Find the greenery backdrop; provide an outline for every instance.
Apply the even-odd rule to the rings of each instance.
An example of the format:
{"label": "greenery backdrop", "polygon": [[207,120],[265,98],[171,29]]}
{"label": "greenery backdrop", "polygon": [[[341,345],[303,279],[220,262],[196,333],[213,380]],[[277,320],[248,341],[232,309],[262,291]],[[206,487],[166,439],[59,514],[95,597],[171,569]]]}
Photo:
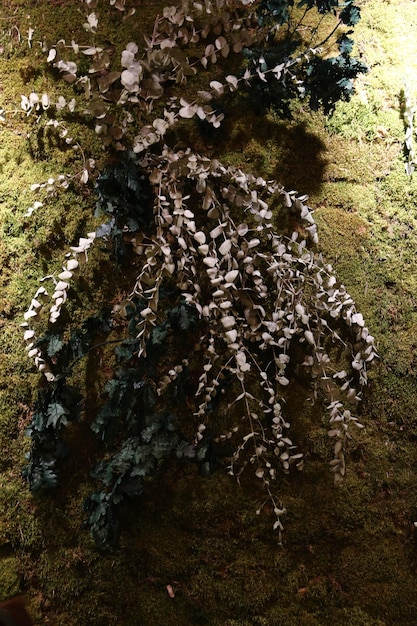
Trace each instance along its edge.
{"label": "greenery backdrop", "polygon": [[[358,303],[378,344],[381,366],[374,372],[359,416],[367,431],[355,433],[349,448],[348,471],[344,484],[336,490],[325,463],[330,459],[325,415],[306,406],[300,378],[287,402],[288,414],[298,425],[297,442],[308,452],[303,473],[280,476],[280,495],[288,510],[282,547],[272,530],[269,504],[256,516],[257,478],[246,474],[240,486],[219,471],[210,478],[199,476],[196,465],[167,463],[162,477],[156,477],[135,506],[123,509],[120,546],[109,554],[97,553],[84,529],[81,505],[94,488],[85,470],[102,453],[85,420],[67,431],[67,445],[78,452],[66,458],[60,487],[49,499],[30,496],[21,480],[22,451],[30,449],[25,432],[32,419],[38,381],[24,351],[19,326],[42,277],[61,265],[64,252],[98,224],[91,217],[92,194],[76,187],[27,215],[34,202],[31,184],[57,176],[58,171],[77,171],[79,159],[45,128],[27,125],[18,112],[2,127],[2,328],[1,409],[2,475],[1,508],[3,596],[25,590],[38,623],[67,624],[244,624],[326,624],[413,624],[415,609],[414,540],[415,500],[414,342],[415,294],[414,245],[414,179],[405,175],[403,151],[405,128],[401,113],[401,93],[405,79],[414,98],[412,27],[416,20],[414,4],[364,2],[361,20],[355,30],[356,51],[372,70],[358,81],[358,93],[350,103],[338,105],[330,119],[297,104],[291,121],[283,121],[278,114],[231,107],[220,137],[180,128],[177,141],[191,143],[211,157],[310,195],[309,205],[316,209],[320,247]],[[64,88],[52,80],[34,31],[29,49],[26,33],[34,26],[46,41],[81,37],[78,28],[84,17],[68,2],[31,6],[16,2],[2,8],[2,103],[6,110],[19,106],[21,94],[48,92],[53,101]],[[115,297],[115,286],[106,260],[96,257],[88,263],[70,313],[75,316]],[[142,32],[151,33],[155,16],[163,7],[151,3],[115,26],[112,18],[105,27],[109,47],[125,45],[134,19]],[[75,378],[87,380],[86,412],[94,412],[103,389],[96,372],[113,366],[108,352],[94,353],[89,356],[86,370],[75,371]],[[93,133],[75,117],[69,120],[70,134],[99,154]],[[129,282],[129,273],[123,265],[117,279],[121,294]]]}

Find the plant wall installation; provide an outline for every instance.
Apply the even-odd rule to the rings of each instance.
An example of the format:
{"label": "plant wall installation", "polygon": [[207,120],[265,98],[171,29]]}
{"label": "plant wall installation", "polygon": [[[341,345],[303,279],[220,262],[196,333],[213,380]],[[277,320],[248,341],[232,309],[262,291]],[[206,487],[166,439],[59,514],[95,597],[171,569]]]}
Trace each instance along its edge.
{"label": "plant wall installation", "polygon": [[[27,214],[42,210],[70,185],[93,184],[97,199],[95,211],[103,223],[71,246],[60,271],[52,277],[51,295],[43,284],[35,294],[22,325],[27,352],[43,377],[29,432],[33,443],[25,473],[33,492],[57,485],[64,448],[63,435],[68,423],[90,418],[92,430],[105,446],[105,455],[91,471],[101,487],[86,500],[87,522],[98,545],[104,547],[117,541],[117,507],[122,501],[143,491],[148,477],[154,474],[168,457],[194,460],[205,474],[221,464],[238,477],[250,467],[265,490],[275,512],[274,528],[281,532],[284,508],[275,485],[282,472],[303,467],[303,451],[296,447],[284,400],[297,370],[308,381],[312,399],[326,402],[333,453],[331,468],[337,485],[345,475],[345,453],[351,425],[361,426],[354,413],[368,379],[367,370],[376,355],[374,340],[350,296],[317,250],[317,228],[307,198],[270,181],[200,154],[192,146],[176,148],[175,127],[200,121],[219,129],[232,99],[245,98],[248,92],[257,109],[272,107],[289,115],[291,102],[296,96],[327,112],[352,93],[352,79],[367,68],[351,57],[350,27],[359,20],[359,9],[351,3],[233,2],[225,0],[190,2],[164,8],[142,48],[139,41],[128,41],[118,59],[110,52],[100,31],[100,3],[87,0],[84,27],[89,43],[59,41],[53,46],[41,42],[48,63],[73,89],[73,97],[26,94],[21,104],[28,117],[53,129],[82,158],[76,174],[61,173],[45,182],[34,182],[33,191],[40,195]],[[136,267],[130,286],[81,322],[72,321],[67,304],[89,255],[106,255],[114,265]],[[114,372],[98,374],[106,379],[103,404],[93,417],[82,412],[82,389],[73,370],[83,357],[104,347],[114,346]],[[93,126],[110,160],[100,173],[96,165],[99,155],[90,154],[70,132],[70,117],[75,112]],[[125,19],[132,19],[135,8],[113,0],[109,5]]]}

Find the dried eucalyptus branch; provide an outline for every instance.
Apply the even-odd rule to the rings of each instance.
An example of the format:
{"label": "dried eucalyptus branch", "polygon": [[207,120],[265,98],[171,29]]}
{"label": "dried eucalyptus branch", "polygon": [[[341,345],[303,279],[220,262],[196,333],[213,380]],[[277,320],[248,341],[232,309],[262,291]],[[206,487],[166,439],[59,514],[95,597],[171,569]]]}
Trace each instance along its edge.
{"label": "dried eucalyptus branch", "polygon": [[[78,266],[98,237],[121,238],[139,269],[129,292],[113,305],[112,321],[97,325],[129,334],[117,351],[120,367],[105,387],[109,399],[92,423],[93,430],[106,442],[113,431],[124,432],[118,447],[94,472],[103,484],[103,491],[89,498],[90,525],[102,545],[112,536],[113,508],[127,495],[142,493],[143,481],[167,454],[199,459],[211,435],[216,442],[228,441],[232,447],[227,460],[228,471],[239,478],[245,469],[253,468],[271,501],[276,518],[274,528],[281,532],[284,509],[273,486],[281,472],[303,467],[303,451],[297,449],[284,399],[299,369],[310,384],[312,402],[323,398],[329,414],[329,435],[334,449],[330,466],[338,485],[345,475],[345,455],[351,425],[362,427],[354,413],[368,379],[367,369],[377,356],[374,341],[348,292],[319,253],[317,227],[306,197],[285,190],[278,182],[265,180],[196,153],[190,148],[181,151],[163,143],[177,121],[198,118],[219,128],[223,118],[212,103],[213,99],[262,83],[285,81],[301,92],[298,68],[312,63],[320,52],[308,47],[269,66],[261,54],[239,75],[226,73],[185,99],[170,96],[170,86],[191,81],[198,69],[224,64],[231,54],[240,54],[244,48],[267,43],[271,28],[257,29],[257,3],[227,1],[184,2],[164,9],[143,49],[133,41],[127,43],[117,63],[100,40],[99,0],[85,0],[85,30],[92,35],[92,45],[82,46],[61,40],[51,47],[44,45],[47,59],[78,92],[69,103],[62,95],[52,104],[48,96],[34,93],[21,99],[24,112],[41,117],[50,107],[48,122],[73,148],[79,144],[67,135],[64,114],[75,110],[93,122],[104,147],[125,155],[112,181],[119,181],[121,200],[110,198],[112,219],[71,247],[49,300],[45,287],[40,288],[31,303],[22,326],[27,352],[52,389],[43,395],[36,413],[29,476],[35,486],[57,483],[49,462],[49,437],[53,437],[53,450],[72,406],[80,401],[74,391],[60,403],[66,383],[75,348],[64,344],[63,335],[47,335],[64,323],[61,314]],[[88,159],[79,145],[83,165],[77,176],[82,183],[95,179],[102,209],[106,213],[105,177],[97,176],[94,159]],[[70,184],[68,174],[32,186],[51,195]],[[190,371],[186,409],[178,411],[172,402]],[[292,225],[288,232],[277,232],[274,215],[286,211]],[[184,354],[180,337],[185,333],[194,337],[195,353]],[[110,0],[110,5],[128,17],[133,12],[120,0]],[[169,339],[173,348],[158,361],[160,344]],[[87,61],[88,71],[79,75],[80,55]],[[187,441],[176,427],[181,420],[186,422]],[[82,343],[81,356],[92,348],[83,335]],[[129,210],[137,212],[118,224],[117,210],[126,217]],[[42,342],[37,329],[47,325],[46,339]],[[127,188],[133,191],[133,202],[126,201]],[[159,101],[161,113],[154,114],[154,104]],[[349,20],[356,16],[349,2]],[[143,219],[149,203],[150,221]],[[43,205],[38,200],[28,213]],[[151,189],[151,205],[145,187]]]}

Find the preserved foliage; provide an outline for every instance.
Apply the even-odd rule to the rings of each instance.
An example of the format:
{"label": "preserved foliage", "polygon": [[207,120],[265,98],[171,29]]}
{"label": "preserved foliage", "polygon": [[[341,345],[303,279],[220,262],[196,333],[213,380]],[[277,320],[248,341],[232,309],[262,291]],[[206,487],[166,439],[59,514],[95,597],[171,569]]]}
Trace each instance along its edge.
{"label": "preserved foliage", "polygon": [[[48,61],[74,89],[74,100],[32,93],[22,97],[22,110],[43,120],[83,157],[77,177],[82,184],[93,182],[97,196],[96,215],[105,216],[101,226],[73,245],[55,282],[51,300],[44,285],[36,293],[22,325],[28,354],[44,378],[30,428],[32,447],[25,474],[33,491],[57,485],[65,426],[81,418],[81,394],[72,377],[75,363],[102,345],[115,343],[116,369],[105,385],[104,405],[91,420],[92,430],[106,445],[107,453],[91,472],[103,487],[86,500],[87,522],[100,548],[117,542],[117,506],[126,498],[142,493],[147,480],[169,456],[194,460],[203,473],[211,473],[220,462],[236,477],[251,467],[274,507],[274,528],[281,532],[284,507],[274,486],[279,473],[303,467],[303,451],[297,448],[285,408],[285,393],[299,370],[310,384],[312,402],[318,398],[326,404],[333,450],[331,468],[337,485],[345,474],[345,451],[351,424],[360,425],[354,413],[367,380],[367,368],[376,356],[373,338],[349,294],[317,250],[317,228],[307,198],[278,184],[198,154],[190,147],[181,150],[169,145],[170,131],[180,119],[185,124],[197,118],[218,129],[228,109],[218,109],[225,96],[237,98],[247,89],[258,104],[288,113],[290,100],[297,96],[309,99],[312,107],[330,111],[337,100],[350,98],[353,78],[366,67],[351,57],[351,42],[345,29],[359,20],[359,9],[351,3],[231,2],[224,0],[185,3],[165,8],[143,50],[134,40],[127,43],[118,66],[99,42],[99,2],[88,0],[84,29],[92,35],[92,45],[63,42],[45,48]],[[62,313],[82,266],[99,241],[116,265],[128,259],[138,270],[129,292],[74,327]],[[64,116],[75,111],[94,121],[95,129],[113,162],[99,175],[94,161],[68,131]],[[41,197],[27,213],[37,210],[70,184],[71,177],[65,173],[32,187]],[[201,76],[194,98],[190,97],[196,72],[207,70],[207,88],[201,90]],[[321,34],[323,15],[335,14],[331,30]],[[318,17],[315,25],[308,24],[301,39],[300,28],[310,11]],[[229,73],[229,54],[241,60],[240,72]],[[128,17],[134,12],[122,3],[109,3]],[[189,83],[185,97],[174,95],[173,87]],[[329,56],[328,48],[336,43],[338,56]],[[215,81],[209,70],[215,64],[219,65]],[[278,230],[276,216],[287,225]]]}

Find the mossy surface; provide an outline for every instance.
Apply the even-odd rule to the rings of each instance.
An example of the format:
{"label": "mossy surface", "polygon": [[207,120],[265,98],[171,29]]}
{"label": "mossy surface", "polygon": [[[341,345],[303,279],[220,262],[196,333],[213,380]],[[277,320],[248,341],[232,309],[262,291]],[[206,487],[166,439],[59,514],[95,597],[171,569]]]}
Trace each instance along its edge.
{"label": "mossy surface", "polygon": [[[97,223],[91,215],[95,200],[75,187],[53,199],[29,219],[24,215],[35,198],[28,188],[67,168],[77,168],[77,157],[42,135],[34,135],[19,113],[1,127],[0,162],[0,509],[0,599],[25,591],[36,624],[84,626],[189,626],[331,626],[415,626],[417,611],[416,535],[413,522],[417,520],[417,421],[415,403],[417,392],[417,271],[415,261],[417,179],[405,176],[402,156],[403,124],[400,113],[400,92],[406,79],[414,96],[416,5],[408,0],[366,0],[355,36],[357,48],[370,67],[351,103],[339,104],[332,119],[310,113],[302,103],[295,104],[293,121],[282,121],[272,111],[264,117],[253,114],[247,102],[231,109],[220,135],[205,136],[197,126],[190,135],[199,150],[309,194],[319,228],[320,248],[354,297],[379,345],[380,362],[374,370],[360,410],[365,429],[352,432],[346,482],[335,490],[327,464],[331,456],[327,434],[327,416],[318,408],[311,409],[296,390],[286,398],[297,442],[307,455],[304,472],[280,476],[280,494],[287,509],[283,545],[279,545],[268,509],[256,516],[261,497],[256,479],[244,474],[240,486],[220,470],[209,478],[200,477],[195,466],[166,463],[141,498],[129,503],[123,511],[120,547],[107,553],[96,551],[83,524],[82,502],[94,487],[87,471],[98,450],[86,422],[70,428],[67,437],[72,453],[65,463],[62,485],[51,497],[32,497],[19,477],[29,443],[25,435],[38,382],[25,353],[19,324],[41,277],[59,269],[68,247]],[[86,38],[76,2],[3,2],[0,11],[0,105],[19,109],[20,94],[32,92],[71,93],[68,87],[53,80],[37,44],[29,51],[23,37],[30,26],[37,27],[33,38]],[[105,261],[93,255],[71,313],[99,306],[118,292]],[[152,30],[153,21],[163,2],[138,3],[135,21],[116,22],[105,12],[106,34],[119,54],[125,42]],[[81,142],[97,151],[93,129],[71,120]],[[86,405],[92,409],[103,388],[98,380]],[[90,382],[101,360],[91,357],[88,374]],[[99,275],[100,287],[90,288]]]}

